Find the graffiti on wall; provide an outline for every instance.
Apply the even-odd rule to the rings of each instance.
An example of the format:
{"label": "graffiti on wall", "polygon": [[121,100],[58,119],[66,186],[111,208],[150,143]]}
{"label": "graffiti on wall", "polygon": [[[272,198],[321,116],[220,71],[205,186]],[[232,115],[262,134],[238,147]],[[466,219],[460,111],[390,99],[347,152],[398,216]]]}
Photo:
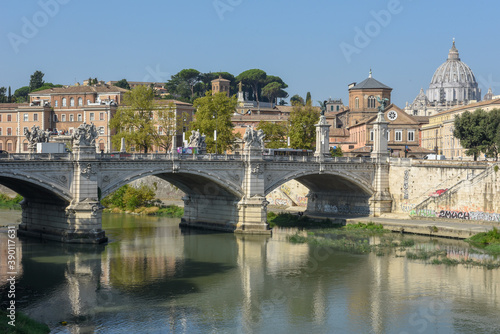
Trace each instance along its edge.
{"label": "graffiti on wall", "polygon": [[410,212],[414,209],[415,205],[415,204],[405,202],[400,204],[400,208],[402,212]]}
{"label": "graffiti on wall", "polygon": [[289,196],[291,195],[291,190],[287,185],[283,184],[282,186],[281,184],[280,190],[284,193]]}
{"label": "graffiti on wall", "polygon": [[404,173],[404,178],[403,189],[404,199],[409,199],[408,186],[409,188],[409,170],[405,170]]}
{"label": "graffiti on wall", "polygon": [[417,210],[413,209],[410,213],[411,216],[424,217],[432,217],[452,219],[471,220],[478,220],[485,221],[500,222],[500,213],[477,211],[450,210],[441,210],[423,209]]}
{"label": "graffiti on wall", "polygon": [[289,204],[288,205],[288,200],[286,199],[280,198],[276,198],[274,201],[274,205],[281,206],[288,206]]}
{"label": "graffiti on wall", "polygon": [[438,197],[445,193],[448,189],[447,188],[445,189],[439,189],[434,192],[430,194],[429,193],[429,197]]}
{"label": "graffiti on wall", "polygon": [[326,213],[343,214],[359,214],[368,215],[370,214],[370,210],[369,206],[352,206],[348,204],[341,205],[321,204],[317,204],[317,206],[316,210]]}

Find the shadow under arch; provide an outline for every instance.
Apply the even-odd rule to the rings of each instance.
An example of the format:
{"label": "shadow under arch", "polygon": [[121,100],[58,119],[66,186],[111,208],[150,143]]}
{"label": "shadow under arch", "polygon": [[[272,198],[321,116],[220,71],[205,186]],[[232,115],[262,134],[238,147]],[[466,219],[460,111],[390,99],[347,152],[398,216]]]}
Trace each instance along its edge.
{"label": "shadow under arch", "polygon": [[370,215],[370,199],[375,192],[367,181],[349,173],[330,171],[324,172],[296,172],[287,175],[283,178],[270,185],[266,189],[266,195],[283,184],[291,180],[295,180],[309,189],[307,205],[307,213],[311,215],[317,214],[321,215],[326,214]]}
{"label": "shadow under arch", "polygon": [[73,200],[72,196],[60,187],[40,179],[19,175],[15,176],[0,176],[0,184],[14,191],[24,197],[26,201],[35,201],[38,203],[45,203],[58,206],[67,206]]}

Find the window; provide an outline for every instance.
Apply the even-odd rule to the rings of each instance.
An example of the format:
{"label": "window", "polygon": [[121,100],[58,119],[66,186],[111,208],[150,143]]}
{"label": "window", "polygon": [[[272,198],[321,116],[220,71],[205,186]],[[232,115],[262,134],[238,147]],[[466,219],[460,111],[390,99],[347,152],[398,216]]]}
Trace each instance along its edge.
{"label": "window", "polygon": [[337,112],[338,110],[339,112],[339,108],[340,108],[338,104],[336,107]]}
{"label": "window", "polygon": [[0,123],[2,120],[2,115],[0,113]]}
{"label": "window", "polygon": [[91,102],[89,98],[87,101],[87,105],[90,105]]}
{"label": "window", "polygon": [[370,132],[370,141],[374,141],[374,132],[372,129]]}
{"label": "window", "polygon": [[90,113],[89,116],[90,121],[94,121],[94,113]]}
{"label": "window", "polygon": [[26,112],[23,116],[23,120],[24,122],[28,122],[29,120],[29,116]]}
{"label": "window", "polygon": [[413,130],[409,131],[408,132],[408,141],[414,141],[415,139],[415,135]]}
{"label": "window", "polygon": [[349,149],[354,149],[354,145],[349,145]]}
{"label": "window", "polygon": [[66,98],[63,98],[62,101],[62,105],[64,108],[67,104]]}
{"label": "window", "polygon": [[99,115],[99,120],[104,120],[104,114],[102,111]]}
{"label": "window", "polygon": [[402,141],[402,130],[395,130],[395,141]]}
{"label": "window", "polygon": [[99,135],[104,135],[104,127],[99,127],[98,129]]}
{"label": "window", "polygon": [[58,117],[55,113],[54,116],[54,122],[58,122]]}
{"label": "window", "polygon": [[25,142],[23,144],[23,151],[28,151],[28,144],[29,143]]}
{"label": "window", "polygon": [[34,114],[33,115],[33,121],[38,121],[38,114],[36,113]]}
{"label": "window", "polygon": [[359,108],[359,99],[357,96],[355,99],[355,108]]}
{"label": "window", "polygon": [[81,122],[82,120],[82,115],[80,114],[78,114],[77,117],[78,122]]}
{"label": "window", "polygon": [[69,120],[70,122],[74,122],[74,115],[72,114],[70,115],[69,116]]}
{"label": "window", "polygon": [[0,142],[0,150],[4,149],[3,148],[3,144],[4,143]]}
{"label": "window", "polygon": [[7,145],[7,151],[11,152],[12,150],[12,142],[8,142]]}
{"label": "window", "polygon": [[376,100],[374,96],[369,96],[368,99],[368,108],[375,108],[375,102]]}
{"label": "window", "polygon": [[9,114],[7,116],[7,122],[11,122],[12,120],[12,116],[13,115]]}
{"label": "window", "polygon": [[[0,137],[2,134],[2,128],[0,126]],[[1,148],[0,147],[0,149],[1,149]]]}
{"label": "window", "polygon": [[334,106],[332,104],[330,107],[330,111],[333,111],[334,110]]}
{"label": "window", "polygon": [[74,104],[74,98],[70,98],[70,106],[72,106],[73,108]]}
{"label": "window", "polygon": [[64,114],[62,115],[61,116],[61,120],[62,122],[66,122],[66,115]]}
{"label": "window", "polygon": [[55,107],[58,107],[58,100],[55,100]]}
{"label": "window", "polygon": [[72,135],[73,135],[74,131],[74,128],[69,128],[69,134]]}
{"label": "window", "polygon": [[7,128],[7,136],[11,136],[12,134],[12,128],[8,127],[10,128]]}
{"label": "window", "polygon": [[99,145],[99,149],[100,151],[104,151],[105,150],[105,146],[103,142],[100,142]]}
{"label": "window", "polygon": [[387,141],[390,141],[390,130],[387,130]]}
{"label": "window", "polygon": [[83,101],[81,97],[79,97],[78,100],[78,106],[82,106],[83,105]]}

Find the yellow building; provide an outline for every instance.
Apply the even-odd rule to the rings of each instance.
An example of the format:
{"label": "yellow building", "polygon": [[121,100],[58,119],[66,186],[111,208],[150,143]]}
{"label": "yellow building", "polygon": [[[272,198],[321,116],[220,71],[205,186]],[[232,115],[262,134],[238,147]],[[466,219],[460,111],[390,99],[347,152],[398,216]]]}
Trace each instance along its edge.
{"label": "yellow building", "polygon": [[465,154],[465,149],[460,145],[460,141],[453,136],[454,126],[454,121],[456,116],[460,116],[465,111],[473,112],[477,109],[482,109],[486,111],[496,108],[500,108],[500,99],[493,99],[469,104],[453,108],[434,115],[429,117],[429,124],[422,126],[422,147],[433,151],[437,154],[445,155],[447,159],[458,159],[471,160],[474,158]]}

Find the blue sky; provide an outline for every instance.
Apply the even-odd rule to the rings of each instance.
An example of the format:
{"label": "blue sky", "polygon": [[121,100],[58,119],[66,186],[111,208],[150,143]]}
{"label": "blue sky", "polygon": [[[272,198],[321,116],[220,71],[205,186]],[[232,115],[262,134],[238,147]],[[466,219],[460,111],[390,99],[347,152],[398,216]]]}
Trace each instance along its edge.
{"label": "blue sky", "polygon": [[305,96],[309,90],[314,101],[340,97],[347,104],[347,84],[365,80],[371,67],[374,78],[393,88],[393,102],[403,107],[406,101],[412,101],[422,87],[426,89],[436,68],[445,61],[454,37],[462,61],[471,67],[484,93],[490,85],[495,94],[500,94],[500,68],[497,61],[500,48],[495,37],[499,30],[498,1],[402,0],[377,1],[369,0],[342,1],[228,0],[143,1],[111,0],[25,0],[4,2],[0,11],[0,86],[12,86],[12,90],[28,84],[30,75],[38,69],[45,73],[44,81],[63,84],[73,84],[91,77],[106,81],[125,78],[132,81],[167,81],[172,75],[185,68],[194,68],[202,72],[227,71],[236,75],[248,69],[261,68],[271,75],[278,75],[289,85],[288,94]]}

